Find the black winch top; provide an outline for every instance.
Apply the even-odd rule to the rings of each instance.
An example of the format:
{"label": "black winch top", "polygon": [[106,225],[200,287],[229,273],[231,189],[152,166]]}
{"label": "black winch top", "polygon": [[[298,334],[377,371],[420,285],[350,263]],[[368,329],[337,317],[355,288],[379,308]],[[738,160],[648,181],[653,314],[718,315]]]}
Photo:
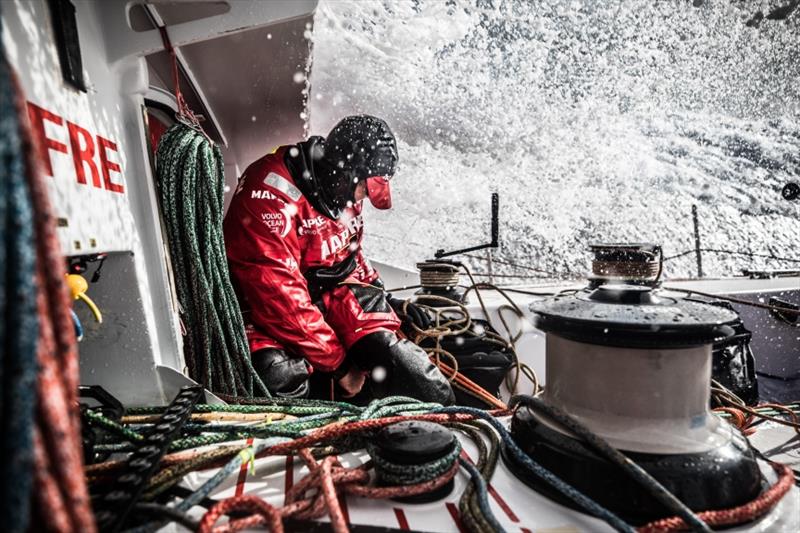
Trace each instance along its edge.
{"label": "black winch top", "polygon": [[396,423],[385,427],[376,436],[374,442],[379,448],[381,455],[394,462],[401,464],[419,464],[440,458],[451,451],[456,437],[449,429],[439,424],[423,421],[410,420]]}
{"label": "black winch top", "polygon": [[607,284],[594,289],[532,303],[529,308],[535,313],[534,323],[537,328],[570,340],[592,344],[634,348],[684,348],[719,342],[732,336],[738,316],[734,311],[687,299],[665,295],[662,291],[645,286],[637,285]]}
{"label": "black winch top", "polygon": [[589,249],[593,254],[595,260],[616,261],[627,261],[642,262],[649,261],[657,257],[661,252],[661,246],[649,243],[593,243],[589,245]]}

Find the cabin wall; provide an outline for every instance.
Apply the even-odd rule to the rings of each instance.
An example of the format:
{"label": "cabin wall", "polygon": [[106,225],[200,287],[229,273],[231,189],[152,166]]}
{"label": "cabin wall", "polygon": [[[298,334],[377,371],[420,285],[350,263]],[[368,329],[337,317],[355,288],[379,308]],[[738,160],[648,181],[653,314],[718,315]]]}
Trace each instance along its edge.
{"label": "cabin wall", "polygon": [[[145,150],[142,96],[148,85],[144,59],[132,58],[110,64],[106,61],[103,30],[96,2],[74,1],[87,93],[77,90],[62,79],[49,7],[45,0],[20,0],[2,5],[3,37],[7,57],[19,76],[30,110],[34,135],[40,123],[39,140],[51,146],[38,157],[45,172],[52,175],[48,182],[53,209],[59,220],[58,235],[63,254],[71,256],[109,252],[100,282],[91,284],[88,293],[109,316],[109,322],[95,325],[86,316],[87,336],[80,346],[83,385],[102,384],[126,403],[149,403],[162,401],[164,396],[154,367],[159,364],[182,368],[177,319],[170,302],[162,239],[160,234],[152,179]],[[84,151],[83,160],[74,153]],[[75,306],[83,314],[82,303]]]}

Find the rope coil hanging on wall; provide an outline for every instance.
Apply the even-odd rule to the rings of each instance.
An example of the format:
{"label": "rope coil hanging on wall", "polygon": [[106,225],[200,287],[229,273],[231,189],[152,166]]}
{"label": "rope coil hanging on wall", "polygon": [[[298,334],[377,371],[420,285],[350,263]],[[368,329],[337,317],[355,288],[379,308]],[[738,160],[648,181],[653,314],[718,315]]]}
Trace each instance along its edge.
{"label": "rope coil hanging on wall", "polygon": [[205,134],[184,100],[179,88],[177,60],[164,28],[160,28],[165,45],[171,57],[176,99],[178,103],[178,122],[166,131],[159,142],[156,158],[156,170],[160,206],[165,226],[183,320],[187,330],[184,340],[184,353],[190,376],[212,391],[251,397],[255,394],[269,396],[269,392],[252,368],[242,317],[229,275],[222,232],[224,175],[221,151]]}

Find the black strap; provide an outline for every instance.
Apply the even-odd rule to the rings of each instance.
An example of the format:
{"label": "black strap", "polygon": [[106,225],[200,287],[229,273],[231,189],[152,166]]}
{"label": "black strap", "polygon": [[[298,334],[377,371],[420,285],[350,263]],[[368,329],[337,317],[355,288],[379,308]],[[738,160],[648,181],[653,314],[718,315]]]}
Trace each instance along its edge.
{"label": "black strap", "polygon": [[137,449],[128,457],[123,471],[105,494],[97,500],[95,517],[100,531],[117,532],[124,523],[131,510],[138,501],[150,478],[157,469],[161,459],[174,439],[180,432],[191,413],[194,406],[203,396],[203,388],[198,386],[183,387],[164,413],[160,416],[153,428],[138,445]]}
{"label": "black strap", "polygon": [[350,254],[342,261],[334,265],[327,267],[318,267],[308,269],[304,274],[308,284],[309,293],[313,300],[317,300],[322,293],[332,289],[337,285],[349,277],[357,267],[356,255],[357,250]]}

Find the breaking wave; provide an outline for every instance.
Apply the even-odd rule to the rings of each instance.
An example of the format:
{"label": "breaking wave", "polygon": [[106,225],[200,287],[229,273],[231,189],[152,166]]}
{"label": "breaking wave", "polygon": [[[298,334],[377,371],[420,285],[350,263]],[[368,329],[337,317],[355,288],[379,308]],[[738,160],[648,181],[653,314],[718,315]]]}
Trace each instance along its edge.
{"label": "breaking wave", "polygon": [[[457,248],[487,240],[490,191],[501,193],[501,247],[495,258],[568,277],[587,271],[586,245],[591,242],[650,241],[664,244],[666,256],[693,248],[691,205],[697,204],[704,247],[800,258],[800,203],[782,200],[779,188],[800,175],[800,12],[782,20],[752,19],[757,12],[769,13],[772,3],[744,1],[644,2],[573,0],[541,2],[477,0],[355,1],[321,1],[313,29],[314,56],[308,105],[311,133],[324,133],[343,115],[366,112],[386,118],[400,139],[400,168],[393,183],[395,207],[390,213],[368,209],[367,251],[376,258],[407,268],[440,248]],[[707,275],[730,275],[749,267],[790,268],[798,264],[734,255],[708,254],[703,257]],[[667,263],[665,273],[671,277],[694,275],[694,256],[688,255]]]}

